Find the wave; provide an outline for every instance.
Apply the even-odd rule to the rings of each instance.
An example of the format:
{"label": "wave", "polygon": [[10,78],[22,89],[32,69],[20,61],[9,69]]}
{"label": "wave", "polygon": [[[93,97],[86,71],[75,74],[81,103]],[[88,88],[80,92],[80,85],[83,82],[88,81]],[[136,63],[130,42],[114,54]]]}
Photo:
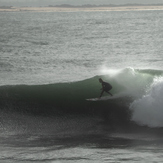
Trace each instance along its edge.
{"label": "wave", "polygon": [[[93,116],[101,116],[110,122],[115,123],[130,123],[132,120],[140,125],[146,125],[152,127],[163,127],[163,121],[161,120],[161,116],[163,113],[161,109],[163,107],[161,98],[163,93],[163,79],[162,81],[163,74],[163,70],[153,70],[147,69],[145,70],[129,68],[127,68],[120,70],[110,70],[106,75],[97,76],[87,79],[80,81],[68,83],[58,83],[43,85],[16,85],[0,86],[0,109],[3,110],[17,111],[25,114],[28,113],[38,115],[49,115],[76,114],[80,115],[87,114]],[[97,102],[86,101],[86,99],[91,98],[99,97],[101,85],[98,81],[99,78],[101,78],[105,81],[109,82],[113,87],[111,91],[112,95],[121,94],[116,98],[104,101],[95,101]],[[149,120],[152,116],[153,121]],[[156,108],[155,110],[152,108]]]}
{"label": "wave", "polygon": [[157,77],[159,78],[155,78],[149,89],[145,95],[141,98],[137,100],[136,100],[131,104],[130,109],[134,111],[133,112],[132,120],[136,122],[141,125],[146,125],[150,127],[163,127],[163,99],[162,101],[163,93],[163,77]]}

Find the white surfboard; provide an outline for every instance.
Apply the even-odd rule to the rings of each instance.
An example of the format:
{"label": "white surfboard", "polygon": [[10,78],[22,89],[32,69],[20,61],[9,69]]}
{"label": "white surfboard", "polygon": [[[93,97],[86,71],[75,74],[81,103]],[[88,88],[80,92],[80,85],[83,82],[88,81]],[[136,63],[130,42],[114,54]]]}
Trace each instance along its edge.
{"label": "white surfboard", "polygon": [[100,98],[95,98],[85,99],[88,101],[102,101],[114,99],[122,97],[122,94],[116,94],[112,96],[104,96]]}

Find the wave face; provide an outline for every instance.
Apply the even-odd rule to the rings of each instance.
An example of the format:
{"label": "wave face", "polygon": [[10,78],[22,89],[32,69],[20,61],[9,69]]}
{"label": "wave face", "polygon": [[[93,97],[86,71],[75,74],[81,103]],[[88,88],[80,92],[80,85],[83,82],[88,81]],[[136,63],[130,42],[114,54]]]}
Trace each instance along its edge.
{"label": "wave face", "polygon": [[[0,110],[7,110],[21,112],[25,114],[28,113],[38,115],[45,115],[49,116],[53,115],[72,114],[76,114],[81,115],[85,114],[90,115],[101,116],[110,122],[117,123],[128,123],[132,120],[141,125],[146,125],[152,127],[163,127],[163,121],[161,118],[163,113],[162,109],[163,103],[161,99],[163,95],[163,71],[159,70],[143,70],[128,68],[121,70],[112,70],[108,71],[106,75],[98,76],[93,77],[88,79],[76,82],[66,83],[58,83],[46,85],[25,85],[3,86],[0,87]],[[99,97],[101,85],[98,81],[99,78],[101,78],[105,81],[109,82],[114,87],[111,91],[112,95],[119,94],[118,98],[116,98],[104,101],[86,101],[86,99],[91,98]]]}

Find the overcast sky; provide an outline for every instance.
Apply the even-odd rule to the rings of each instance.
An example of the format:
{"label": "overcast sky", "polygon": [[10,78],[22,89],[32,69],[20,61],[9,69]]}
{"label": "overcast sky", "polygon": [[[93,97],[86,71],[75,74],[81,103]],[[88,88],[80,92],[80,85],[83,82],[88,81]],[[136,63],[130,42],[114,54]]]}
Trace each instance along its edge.
{"label": "overcast sky", "polygon": [[66,4],[77,5],[90,4],[94,4],[98,5],[103,4],[126,4],[130,3],[130,4],[134,3],[141,4],[163,4],[163,0],[0,0],[0,6],[6,5],[9,6],[42,6],[55,5]]}

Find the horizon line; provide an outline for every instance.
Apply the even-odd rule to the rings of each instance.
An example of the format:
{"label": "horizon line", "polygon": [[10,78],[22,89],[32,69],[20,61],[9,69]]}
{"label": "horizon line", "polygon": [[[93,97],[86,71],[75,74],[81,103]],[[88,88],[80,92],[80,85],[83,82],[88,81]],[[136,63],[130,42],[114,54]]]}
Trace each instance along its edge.
{"label": "horizon line", "polygon": [[[123,7],[128,6],[163,6],[163,3],[153,4],[146,4],[142,3],[144,4],[136,3],[127,3],[125,4],[102,4],[98,5],[94,4],[90,4],[76,5],[67,4],[53,5],[50,4],[48,5],[39,6],[39,4],[37,7],[75,7],[73,8],[77,7],[75,8],[84,7],[119,7],[123,6],[121,7],[125,6]],[[0,5],[0,8],[5,7],[3,8],[20,7],[35,7],[37,6],[31,6],[27,5],[23,6],[24,5],[20,6],[6,5]]]}

